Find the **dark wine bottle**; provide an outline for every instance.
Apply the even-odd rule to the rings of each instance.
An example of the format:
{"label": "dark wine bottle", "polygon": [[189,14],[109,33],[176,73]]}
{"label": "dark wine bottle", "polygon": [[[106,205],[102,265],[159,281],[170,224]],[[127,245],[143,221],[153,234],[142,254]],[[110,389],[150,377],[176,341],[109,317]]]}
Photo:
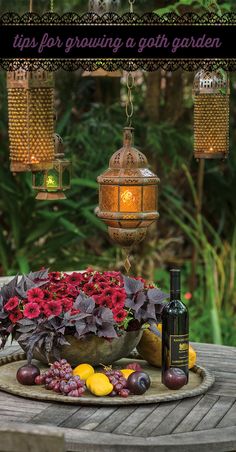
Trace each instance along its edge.
{"label": "dark wine bottle", "polygon": [[188,382],[188,367],[189,345],[189,320],[187,307],[185,305],[181,300],[180,285],[180,270],[176,269],[172,269],[170,272],[170,301],[164,305],[162,313],[162,382],[164,382],[163,376],[166,370],[170,368],[180,368],[185,372]]}

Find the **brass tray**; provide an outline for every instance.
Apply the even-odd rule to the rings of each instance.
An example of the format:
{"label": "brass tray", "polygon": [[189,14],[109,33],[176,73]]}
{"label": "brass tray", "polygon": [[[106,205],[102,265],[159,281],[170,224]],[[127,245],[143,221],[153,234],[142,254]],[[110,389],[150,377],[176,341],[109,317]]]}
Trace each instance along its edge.
{"label": "brass tray", "polygon": [[[35,400],[56,402],[77,405],[122,405],[145,404],[165,402],[187,398],[197,396],[207,392],[210,387],[214,384],[215,378],[208,370],[196,365],[190,372],[188,384],[179,390],[170,390],[161,384],[161,369],[153,367],[145,361],[135,359],[150,376],[152,382],[149,390],[143,395],[132,395],[127,398],[117,397],[97,397],[86,391],[82,397],[76,398],[65,396],[57,394],[50,390],[47,390],[41,386],[25,386],[20,384],[16,379],[16,373],[19,367],[26,363],[26,357],[24,353],[18,353],[0,359],[0,390],[19,396]],[[125,368],[125,364],[135,361],[128,358],[116,362],[113,367]],[[47,367],[37,361],[32,361],[42,370]]]}

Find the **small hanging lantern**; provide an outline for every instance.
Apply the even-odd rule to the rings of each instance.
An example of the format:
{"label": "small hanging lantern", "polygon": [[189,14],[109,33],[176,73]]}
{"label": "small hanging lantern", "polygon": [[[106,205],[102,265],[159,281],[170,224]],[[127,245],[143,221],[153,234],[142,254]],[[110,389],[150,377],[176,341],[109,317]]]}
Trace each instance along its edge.
{"label": "small hanging lantern", "polygon": [[221,70],[211,72],[204,70],[199,70],[195,76],[193,89],[194,101],[194,155],[196,159],[226,159],[229,152],[229,97],[230,93],[229,80],[227,74]]}
{"label": "small hanging lantern", "polygon": [[[89,0],[88,5],[88,10],[90,13],[94,13],[98,15],[102,15],[109,12],[116,12],[119,10],[120,4],[120,0]],[[110,71],[112,72],[102,69],[104,68],[99,68],[93,71],[84,71],[82,75],[84,77],[101,77],[118,78],[122,77],[122,71],[120,70]]]}
{"label": "small hanging lantern", "polygon": [[7,73],[8,101],[9,125],[10,156],[11,164],[10,168],[12,172],[36,171],[51,168],[54,155],[53,131],[54,129],[54,87],[53,74],[41,69],[34,71],[28,71],[22,68]]}
{"label": "small hanging lantern", "polygon": [[147,160],[143,153],[136,149],[132,146],[133,136],[133,127],[126,127],[124,130],[124,136],[123,147],[113,154],[110,160],[109,167],[102,175],[98,177],[99,189],[99,206],[97,209],[97,216],[102,219],[108,226],[108,232],[111,238],[120,245],[125,248],[129,248],[135,243],[141,242],[145,237],[148,226],[158,219],[159,215],[157,208],[158,192],[157,188],[159,180],[157,176],[149,169]]}
{"label": "small hanging lantern", "polygon": [[32,176],[32,188],[38,191],[36,198],[38,200],[51,200],[66,199],[64,191],[70,189],[71,168],[71,164],[69,160],[64,159],[64,155],[63,142],[61,138],[58,134],[54,134],[55,155],[52,168],[45,171],[38,172],[34,172]]}

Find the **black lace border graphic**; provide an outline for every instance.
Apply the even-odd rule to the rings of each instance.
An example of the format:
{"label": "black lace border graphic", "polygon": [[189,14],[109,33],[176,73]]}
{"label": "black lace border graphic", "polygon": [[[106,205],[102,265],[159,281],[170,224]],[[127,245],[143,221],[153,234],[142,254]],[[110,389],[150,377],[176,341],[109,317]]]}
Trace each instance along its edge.
{"label": "black lace border graphic", "polygon": [[[116,26],[123,25],[133,26],[142,25],[170,25],[174,26],[178,25],[199,26],[197,25],[225,26],[236,25],[236,13],[230,12],[220,16],[214,13],[208,13],[201,15],[194,13],[186,13],[180,16],[175,13],[168,13],[161,16],[151,12],[146,13],[141,16],[136,14],[126,13],[121,16],[115,13],[106,13],[101,16],[94,13],[87,13],[80,15],[74,12],[68,12],[61,16],[56,13],[47,13],[40,15],[36,13],[26,13],[21,16],[14,12],[9,12],[4,14],[0,18],[0,26],[8,25],[63,25],[77,26],[80,25],[112,25]],[[236,71],[236,58],[228,59],[190,59],[182,58],[170,59],[166,58],[154,59],[99,59],[99,67],[96,60],[86,59],[30,59],[30,64],[23,59],[13,60],[9,58],[7,59],[0,59],[0,67],[5,70],[15,70],[20,67],[30,70],[35,70],[39,68],[43,68],[49,71],[55,71],[61,68],[67,71],[74,71],[80,69],[88,71],[93,71],[99,68],[102,68],[107,71],[113,71],[120,69],[131,71],[142,69],[149,72],[155,71],[161,68],[168,71],[174,71],[180,68],[186,71],[194,71],[200,68],[204,68],[210,70],[214,70],[220,68],[230,71]]]}

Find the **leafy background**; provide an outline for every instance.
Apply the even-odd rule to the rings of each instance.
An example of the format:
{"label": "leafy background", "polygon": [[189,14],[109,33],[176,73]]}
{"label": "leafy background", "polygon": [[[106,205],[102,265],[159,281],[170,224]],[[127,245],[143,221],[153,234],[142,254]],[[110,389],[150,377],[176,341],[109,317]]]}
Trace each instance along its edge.
{"label": "leafy background", "polygon": [[[134,250],[132,272],[155,281],[164,291],[168,290],[169,281],[168,270],[173,266],[181,266],[183,277],[183,300],[187,292],[193,296],[187,303],[189,307],[191,319],[191,339],[195,340],[236,345],[236,280],[235,276],[236,254],[236,156],[234,151],[236,135],[236,114],[235,75],[231,73],[231,154],[227,163],[208,161],[203,169],[193,158],[193,111],[192,90],[193,74],[178,70],[172,73],[161,71],[147,74],[137,73],[135,90],[133,94],[135,107],[134,124],[136,131],[135,143],[147,156],[152,167],[161,179],[159,211],[161,215],[160,220],[150,229],[147,239]],[[24,273],[45,266],[59,270],[76,270],[91,265],[98,269],[123,269],[123,253],[109,239],[104,224],[96,218],[94,211],[98,199],[96,178],[107,166],[111,154],[122,145],[122,129],[125,124],[125,79],[103,79],[82,77],[81,70],[71,73],[59,71],[55,74],[56,81],[55,100],[58,116],[56,130],[62,136],[73,165],[72,185],[66,201],[54,202],[35,201],[30,174],[12,175],[9,170],[9,152],[7,114],[7,97],[5,72],[0,73],[0,275],[12,275],[18,272]],[[167,1],[149,1],[135,0],[135,10],[141,13],[152,9],[161,14],[172,11],[180,14],[187,11],[205,12],[214,10],[220,14],[233,10],[234,1],[195,0]],[[72,10],[82,13],[87,10],[87,1],[77,0],[54,0],[55,12],[62,13]],[[0,0],[0,13],[12,10],[22,13],[28,10],[28,0]],[[34,10],[41,13],[49,10],[49,0],[33,0]],[[204,169],[204,186],[202,197],[198,185],[198,181]],[[128,1],[122,1],[122,11],[128,11]]]}

